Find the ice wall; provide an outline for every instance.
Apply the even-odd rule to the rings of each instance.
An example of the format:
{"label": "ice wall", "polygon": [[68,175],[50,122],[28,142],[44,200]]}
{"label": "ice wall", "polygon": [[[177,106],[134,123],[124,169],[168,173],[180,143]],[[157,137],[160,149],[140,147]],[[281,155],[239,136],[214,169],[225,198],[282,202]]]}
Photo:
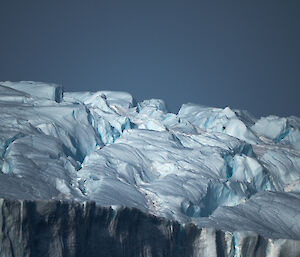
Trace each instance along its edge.
{"label": "ice wall", "polygon": [[87,202],[82,203],[61,201],[21,201],[0,199],[0,256],[5,257],[39,257],[43,256],[56,257],[60,256],[67,257],[92,257],[97,256],[106,257],[160,257],[164,256],[181,257],[212,256],[224,257],[228,256],[235,257],[239,256],[256,257],[264,256],[273,257],[286,256],[295,257],[300,255],[300,245],[298,241],[281,239],[273,240],[262,237],[254,233],[244,232],[237,232],[233,233],[220,231],[208,228],[199,228],[192,224],[181,225],[177,222],[145,214],[137,209],[125,208],[114,209],[96,206],[94,202]]}

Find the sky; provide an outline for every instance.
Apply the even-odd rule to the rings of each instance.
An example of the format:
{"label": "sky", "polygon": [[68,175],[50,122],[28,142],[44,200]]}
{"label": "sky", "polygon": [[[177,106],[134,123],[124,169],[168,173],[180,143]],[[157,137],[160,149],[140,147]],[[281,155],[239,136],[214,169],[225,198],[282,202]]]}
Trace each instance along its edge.
{"label": "sky", "polygon": [[177,112],[182,104],[190,102],[223,108],[227,106],[236,109],[246,109],[258,117],[272,114],[281,116],[300,115],[300,0],[283,1],[269,0],[262,1],[186,0],[159,1],[107,0],[53,0],[49,1],[33,0],[0,0],[0,81],[13,81],[26,80],[56,83],[63,85],[65,91],[93,91],[104,90],[125,91],[131,93],[137,101],[153,98],[160,98],[165,101],[170,111]]}

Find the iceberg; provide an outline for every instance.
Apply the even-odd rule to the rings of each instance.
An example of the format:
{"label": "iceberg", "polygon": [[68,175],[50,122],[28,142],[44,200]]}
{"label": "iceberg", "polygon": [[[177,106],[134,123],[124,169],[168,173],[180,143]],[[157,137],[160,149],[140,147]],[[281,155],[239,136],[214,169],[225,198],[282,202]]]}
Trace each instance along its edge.
{"label": "iceberg", "polygon": [[[300,119],[294,116],[283,118],[275,116],[256,118],[247,111],[208,107],[190,103],[183,105],[177,114],[169,113],[163,100],[151,99],[138,102],[128,93],[102,90],[97,92],[63,92],[61,85],[24,81],[20,82],[0,82],[0,200],[2,232],[0,230],[0,256],[238,256],[300,256]],[[90,245],[85,245],[86,234]]]}

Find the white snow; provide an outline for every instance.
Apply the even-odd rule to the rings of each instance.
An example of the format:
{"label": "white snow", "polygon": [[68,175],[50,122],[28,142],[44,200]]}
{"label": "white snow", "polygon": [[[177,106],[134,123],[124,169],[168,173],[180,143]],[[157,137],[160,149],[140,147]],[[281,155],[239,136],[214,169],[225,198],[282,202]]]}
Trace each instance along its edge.
{"label": "white snow", "polygon": [[81,201],[94,200],[98,205],[136,207],[146,212],[176,220],[182,223],[192,222],[198,225],[232,230],[254,231],[273,237],[300,239],[300,224],[300,169],[300,119],[296,117],[281,118],[272,116],[256,119],[246,111],[207,107],[194,104],[184,104],[177,115],[167,111],[165,103],[159,99],[151,99],[136,103],[129,93],[111,91],[62,93],[60,86],[45,83],[27,82],[0,82],[0,197],[23,199],[57,199],[66,198]]}

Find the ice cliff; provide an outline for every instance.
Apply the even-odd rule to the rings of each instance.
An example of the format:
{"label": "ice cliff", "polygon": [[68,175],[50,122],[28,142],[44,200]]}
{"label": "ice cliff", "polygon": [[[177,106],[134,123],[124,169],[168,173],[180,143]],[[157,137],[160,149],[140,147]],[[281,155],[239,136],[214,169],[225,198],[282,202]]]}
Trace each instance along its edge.
{"label": "ice cliff", "polygon": [[246,111],[208,107],[195,104],[184,104],[177,114],[169,113],[163,101],[156,98],[136,103],[130,94],[122,92],[101,91],[97,92],[64,92],[59,85],[33,82],[0,82],[0,205],[0,256],[254,256],[300,256],[300,118],[270,116],[257,119]]}

